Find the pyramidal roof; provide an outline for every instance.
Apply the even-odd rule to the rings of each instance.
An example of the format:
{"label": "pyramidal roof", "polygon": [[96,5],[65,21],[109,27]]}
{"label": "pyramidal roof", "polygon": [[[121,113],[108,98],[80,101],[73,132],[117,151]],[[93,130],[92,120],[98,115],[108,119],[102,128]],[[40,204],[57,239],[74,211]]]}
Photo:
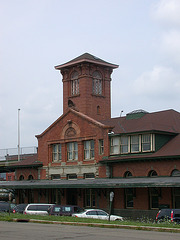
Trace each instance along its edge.
{"label": "pyramidal roof", "polygon": [[56,66],[55,65],[55,69],[60,70],[66,67],[69,67],[80,63],[87,62],[96,64],[112,68],[112,69],[116,68],[120,67],[119,66],[115,64],[109,63],[99,58],[88,53],[85,53],[81,55],[66,63]]}

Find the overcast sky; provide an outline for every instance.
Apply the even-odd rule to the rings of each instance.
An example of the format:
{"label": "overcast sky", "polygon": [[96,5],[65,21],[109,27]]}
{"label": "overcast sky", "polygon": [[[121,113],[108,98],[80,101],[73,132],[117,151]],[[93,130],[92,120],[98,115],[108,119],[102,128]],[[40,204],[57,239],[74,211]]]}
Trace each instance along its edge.
{"label": "overcast sky", "polygon": [[119,68],[114,70],[112,77],[112,117],[117,117],[123,109],[123,116],[134,110],[143,109],[149,112],[154,112],[169,109],[180,110],[180,0],[93,0],[89,1],[81,0],[0,0],[0,149],[9,148],[16,148],[18,143],[18,109],[20,109],[20,143],[21,147],[37,146],[37,140],[35,136],[41,133],[62,114],[62,78],[59,71],[55,70],[54,66],[62,64],[86,52],[96,56],[108,62],[119,65]]}

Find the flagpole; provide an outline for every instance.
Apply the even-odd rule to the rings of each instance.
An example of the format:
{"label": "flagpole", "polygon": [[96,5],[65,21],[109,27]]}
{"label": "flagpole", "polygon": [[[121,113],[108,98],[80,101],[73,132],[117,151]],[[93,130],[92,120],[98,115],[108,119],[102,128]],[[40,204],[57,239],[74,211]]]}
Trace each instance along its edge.
{"label": "flagpole", "polygon": [[20,161],[20,109],[18,109],[18,161]]}

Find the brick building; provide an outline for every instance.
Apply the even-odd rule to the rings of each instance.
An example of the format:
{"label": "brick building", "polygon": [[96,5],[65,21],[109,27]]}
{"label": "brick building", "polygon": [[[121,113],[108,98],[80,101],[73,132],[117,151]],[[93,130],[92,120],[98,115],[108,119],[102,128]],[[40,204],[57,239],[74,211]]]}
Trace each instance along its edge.
{"label": "brick building", "polygon": [[16,181],[3,183],[3,188],[15,188],[17,202],[46,202],[66,204],[76,204],[82,207],[95,207],[108,210],[109,204],[109,192],[114,191],[113,212],[124,216],[139,217],[143,215],[153,217],[159,208],[164,207],[180,208],[180,113],[173,110],[149,113],[142,110],[134,111],[123,117],[111,118],[111,73],[119,66],[105,61],[86,53],[64,64],[54,67],[63,75],[63,114],[42,133],[36,136],[38,140],[38,155],[17,163],[13,163],[7,168],[15,171]]}

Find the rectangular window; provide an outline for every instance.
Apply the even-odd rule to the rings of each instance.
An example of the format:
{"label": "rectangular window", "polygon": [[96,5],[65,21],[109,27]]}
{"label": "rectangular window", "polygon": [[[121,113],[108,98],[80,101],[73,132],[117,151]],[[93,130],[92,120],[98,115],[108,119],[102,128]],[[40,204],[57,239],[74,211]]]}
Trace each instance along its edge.
{"label": "rectangular window", "polygon": [[53,162],[56,162],[61,160],[61,144],[54,144],[53,147]]}
{"label": "rectangular window", "polygon": [[150,201],[150,209],[158,209],[159,207],[159,189],[157,188],[151,188],[149,189]]}
{"label": "rectangular window", "polygon": [[120,139],[120,148],[121,154],[130,152],[128,151],[129,147],[128,141],[129,143],[128,139],[129,141],[129,137],[127,136],[122,136]]}
{"label": "rectangular window", "polygon": [[135,136],[131,136],[131,152],[139,152],[139,135],[133,135]]}
{"label": "rectangular window", "polygon": [[84,144],[84,159],[94,159],[94,140],[89,140],[91,141],[85,141]]}
{"label": "rectangular window", "polygon": [[129,189],[125,189],[125,207],[128,208],[133,208],[133,205],[135,204],[133,204],[134,190],[133,188],[127,188]]}
{"label": "rectangular window", "polygon": [[67,177],[68,180],[77,180],[77,175],[75,174],[68,174]]}
{"label": "rectangular window", "polygon": [[60,174],[52,174],[51,176],[51,180],[54,180],[61,179]]}
{"label": "rectangular window", "polygon": [[93,93],[97,95],[102,95],[102,80],[94,79],[93,80]]}
{"label": "rectangular window", "polygon": [[103,140],[99,140],[99,153],[100,155],[104,154],[104,141]]}
{"label": "rectangular window", "polygon": [[152,146],[151,141],[151,134],[146,134],[142,135],[142,150],[143,152],[150,151],[151,151],[151,144]]}
{"label": "rectangular window", "polygon": [[95,207],[95,190],[93,189],[86,189],[85,194],[85,207]]}
{"label": "rectangular window", "polygon": [[78,146],[77,142],[70,142],[72,143],[68,143],[67,146],[67,159],[70,160],[78,160]]}
{"label": "rectangular window", "polygon": [[[122,154],[133,153],[144,152],[153,151],[155,148],[155,138],[154,134],[144,134],[140,135],[125,135],[118,137],[119,136],[111,137],[110,138],[110,154]],[[101,140],[99,140],[99,147],[100,149]],[[99,152],[100,154],[100,150],[99,148]]]}
{"label": "rectangular window", "polygon": [[111,140],[111,154],[119,154],[120,152],[120,138],[118,137],[112,137]]}
{"label": "rectangular window", "polygon": [[94,179],[95,178],[95,174],[93,173],[85,173],[84,175],[84,179]]}
{"label": "rectangular window", "polygon": [[79,94],[79,79],[75,79],[77,80],[72,80],[71,83],[71,89],[72,95],[76,95]]}
{"label": "rectangular window", "polygon": [[173,208],[175,208],[180,209],[180,188],[173,188]]}

